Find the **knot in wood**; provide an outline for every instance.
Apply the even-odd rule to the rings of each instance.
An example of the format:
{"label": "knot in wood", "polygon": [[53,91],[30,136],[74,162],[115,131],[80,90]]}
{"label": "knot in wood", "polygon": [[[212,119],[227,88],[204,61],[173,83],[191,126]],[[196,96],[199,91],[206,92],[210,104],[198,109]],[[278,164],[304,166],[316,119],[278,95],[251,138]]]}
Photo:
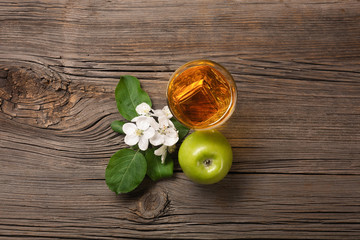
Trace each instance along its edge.
{"label": "knot in wood", "polygon": [[159,217],[163,215],[168,211],[170,202],[167,193],[166,193],[160,189],[156,189],[151,192],[149,192],[142,196],[139,200],[137,205],[137,209],[136,213],[141,217],[147,219],[153,219]]}
{"label": "knot in wood", "polygon": [[70,95],[68,88],[69,82],[62,79],[59,74],[46,67],[33,66],[29,67],[19,66],[13,66],[8,68],[0,68],[0,111],[12,118],[16,118],[18,122],[43,128],[59,123],[64,114],[62,114],[68,110]]}

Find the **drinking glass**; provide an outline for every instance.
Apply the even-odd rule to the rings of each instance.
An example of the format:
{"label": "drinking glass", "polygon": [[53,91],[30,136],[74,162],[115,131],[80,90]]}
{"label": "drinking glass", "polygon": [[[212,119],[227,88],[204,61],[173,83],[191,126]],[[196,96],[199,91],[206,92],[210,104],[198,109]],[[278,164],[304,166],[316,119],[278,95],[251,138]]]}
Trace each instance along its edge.
{"label": "drinking glass", "polygon": [[187,63],[177,69],[170,78],[167,90],[167,97],[169,108],[175,118],[184,125],[191,129],[200,130],[211,129],[219,126],[229,119],[235,109],[237,97],[237,92],[236,85],[232,76],[224,67],[214,61],[206,60],[196,60]]}

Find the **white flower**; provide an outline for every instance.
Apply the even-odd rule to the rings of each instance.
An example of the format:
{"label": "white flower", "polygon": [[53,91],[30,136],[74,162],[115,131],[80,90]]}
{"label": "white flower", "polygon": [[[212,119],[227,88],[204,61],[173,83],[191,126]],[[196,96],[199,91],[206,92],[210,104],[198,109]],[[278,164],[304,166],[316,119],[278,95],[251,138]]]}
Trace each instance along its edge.
{"label": "white flower", "polygon": [[162,145],[162,146],[154,151],[154,154],[158,156],[161,156],[161,163],[164,164],[165,162],[165,161],[167,154],[167,149],[168,147],[164,145]]}
{"label": "white flower", "polygon": [[[123,130],[126,135],[125,138],[125,143],[131,146],[138,144],[140,150],[145,151],[149,145],[149,141],[153,146],[157,146],[162,145],[159,149],[155,150],[155,155],[160,156],[163,164],[165,160],[167,152],[173,150],[177,141],[179,140],[178,132],[170,119],[172,118],[172,114],[167,106],[160,110],[152,110],[150,106],[147,103],[143,102],[136,107],[136,112],[140,115],[130,121],[134,123],[125,123],[123,126]],[[156,121],[154,117],[156,117],[158,121]]]}
{"label": "white flower", "polygon": [[153,117],[147,116],[140,116],[136,117],[131,120],[132,122],[136,122],[137,125],[143,127],[147,126],[148,128],[149,124],[153,129],[158,129],[159,127],[159,125]]}
{"label": "white flower", "polygon": [[158,156],[161,156],[161,163],[164,164],[166,159],[167,153],[167,152],[171,153],[175,151],[176,147],[176,145],[169,146],[163,145],[162,146],[154,151],[154,154]]}
{"label": "white flower", "polygon": [[137,144],[138,142],[139,149],[143,151],[147,150],[149,143],[149,139],[153,137],[155,133],[155,132],[154,128],[150,127],[150,123],[148,122],[144,122],[140,121],[142,122],[136,122],[136,124],[132,123],[125,123],[123,126],[123,130],[126,135],[124,140],[126,144],[132,146]]}
{"label": "white flower", "polygon": [[144,102],[140,104],[135,108],[137,109],[135,109],[137,113],[141,116],[150,116],[150,111],[152,110],[150,106],[146,103]]}
{"label": "white flower", "polygon": [[173,116],[170,111],[168,107],[169,106],[164,106],[166,107],[162,107],[164,108],[160,110],[155,110],[153,115],[158,117],[159,124],[161,122],[165,124],[167,126],[173,123],[170,120]]}
{"label": "white flower", "polygon": [[166,146],[171,146],[175,144],[179,139],[178,133],[172,122],[167,119],[160,122],[159,123],[159,128],[157,128],[154,136],[150,139],[150,143],[155,146],[161,145],[162,144]]}
{"label": "white flower", "polygon": [[156,129],[159,127],[158,124],[152,116],[151,118],[152,112],[151,114],[152,109],[151,108],[147,103],[143,102],[136,107],[136,112],[141,116],[138,116],[134,118],[130,121],[135,122],[136,122],[137,125],[142,126],[148,126],[149,122],[152,128]]}

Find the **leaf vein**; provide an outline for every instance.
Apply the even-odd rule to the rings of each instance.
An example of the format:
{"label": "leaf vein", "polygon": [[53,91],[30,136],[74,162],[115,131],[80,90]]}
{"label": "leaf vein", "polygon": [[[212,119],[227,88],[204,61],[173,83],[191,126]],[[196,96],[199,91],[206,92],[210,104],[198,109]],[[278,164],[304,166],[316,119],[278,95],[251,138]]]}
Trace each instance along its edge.
{"label": "leaf vein", "polygon": [[127,168],[123,175],[122,176],[120,181],[119,186],[121,186],[124,179],[126,175],[126,174],[130,167],[133,163],[135,158],[138,153],[138,150],[134,155],[130,161],[130,164],[128,164]]}

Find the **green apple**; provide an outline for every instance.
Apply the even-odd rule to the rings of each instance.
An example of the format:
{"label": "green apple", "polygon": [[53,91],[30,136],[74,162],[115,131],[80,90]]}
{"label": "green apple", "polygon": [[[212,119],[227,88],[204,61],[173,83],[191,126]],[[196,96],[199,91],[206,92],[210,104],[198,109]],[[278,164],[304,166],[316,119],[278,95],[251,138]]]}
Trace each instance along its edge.
{"label": "green apple", "polygon": [[232,149],[226,138],[217,130],[207,130],[203,131],[196,131],[189,135],[183,142],[180,147],[178,155],[179,163],[183,171],[188,178],[197,183],[204,184],[213,184],[223,179],[227,174],[231,168],[233,156],[232,153]]}

